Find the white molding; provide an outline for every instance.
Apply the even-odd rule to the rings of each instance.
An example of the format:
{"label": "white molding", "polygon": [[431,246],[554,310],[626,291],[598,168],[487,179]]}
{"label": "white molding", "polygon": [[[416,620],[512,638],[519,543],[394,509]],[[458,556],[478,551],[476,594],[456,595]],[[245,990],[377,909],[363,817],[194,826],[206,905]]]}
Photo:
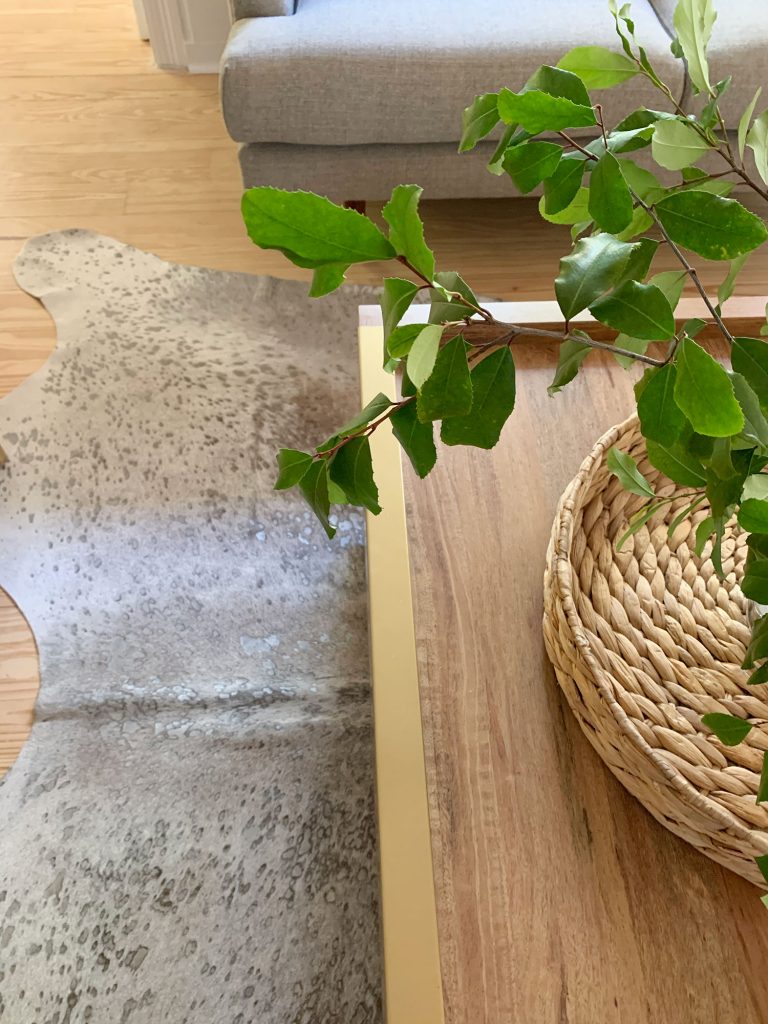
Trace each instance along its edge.
{"label": "white molding", "polygon": [[228,0],[143,0],[150,40],[157,65],[164,70],[185,71],[192,73],[214,73],[218,71],[219,60],[225,44],[231,22]]}
{"label": "white molding", "polygon": [[149,40],[149,31],[144,4],[144,0],[133,0],[133,4],[138,27],[139,37],[144,40]]}

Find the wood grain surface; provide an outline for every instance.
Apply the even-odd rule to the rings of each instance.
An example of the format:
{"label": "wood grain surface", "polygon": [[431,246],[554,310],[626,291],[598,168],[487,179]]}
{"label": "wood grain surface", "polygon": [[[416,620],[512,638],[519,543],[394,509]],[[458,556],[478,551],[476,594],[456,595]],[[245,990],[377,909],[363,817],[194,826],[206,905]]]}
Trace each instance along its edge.
{"label": "wood grain surface", "polygon": [[437,468],[422,482],[405,466],[405,486],[445,1010],[447,1024],[763,1024],[768,1018],[768,983],[763,966],[768,956],[768,925],[758,889],[708,860],[654,821],[609,773],[579,729],[559,691],[542,642],[542,581],[546,546],[558,498],[598,435],[633,411],[632,372],[626,373],[603,354],[591,355],[577,380],[555,398],[546,396],[556,358],[554,343],[535,341],[516,345],[517,405],[498,446],[489,453],[462,447],[441,450]]}

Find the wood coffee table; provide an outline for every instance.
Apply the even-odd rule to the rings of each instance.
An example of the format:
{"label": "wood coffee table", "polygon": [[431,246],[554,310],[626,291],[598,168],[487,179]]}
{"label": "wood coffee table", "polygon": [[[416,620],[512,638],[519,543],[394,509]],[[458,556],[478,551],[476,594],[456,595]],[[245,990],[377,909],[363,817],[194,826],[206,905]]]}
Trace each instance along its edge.
{"label": "wood coffee table", "polygon": [[[755,887],[712,862],[656,823],[611,775],[585,739],[559,691],[544,650],[541,625],[545,549],[558,498],[600,433],[632,412],[633,373],[624,373],[608,356],[592,355],[575,382],[553,399],[546,395],[556,361],[556,345],[538,340],[515,345],[517,404],[500,442],[491,453],[460,447],[444,450],[426,481],[418,481],[387,428],[372,438],[383,514],[368,518],[369,581],[387,1024],[764,1024],[768,1019],[768,916]],[[360,338],[363,396],[392,390],[393,379],[381,371],[382,331],[377,307],[362,307]],[[551,304],[518,303],[492,306],[504,321],[558,321]],[[765,315],[757,301],[733,299],[728,310],[742,334],[755,334]],[[678,310],[682,320],[701,312],[697,301],[684,299]]]}

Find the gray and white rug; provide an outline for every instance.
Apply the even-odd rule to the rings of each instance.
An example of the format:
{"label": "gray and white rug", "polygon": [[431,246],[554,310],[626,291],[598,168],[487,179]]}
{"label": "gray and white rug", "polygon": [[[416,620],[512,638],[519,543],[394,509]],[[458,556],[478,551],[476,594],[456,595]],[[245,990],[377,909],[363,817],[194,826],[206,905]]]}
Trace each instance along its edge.
{"label": "gray and white rug", "polygon": [[10,460],[0,471],[0,580],[26,615],[39,645],[42,684],[31,738],[0,788],[0,1021],[4,1024],[367,1024],[380,1021],[380,972],[362,518],[343,514],[332,543],[298,499],[272,491],[275,448],[321,438],[356,408],[356,305],[374,300],[373,290],[350,287],[319,302],[308,299],[302,283],[179,266],[91,232],[67,231],[30,240],[15,265],[20,286],[43,302],[56,320],[59,347],[45,366],[0,404],[0,438]]}

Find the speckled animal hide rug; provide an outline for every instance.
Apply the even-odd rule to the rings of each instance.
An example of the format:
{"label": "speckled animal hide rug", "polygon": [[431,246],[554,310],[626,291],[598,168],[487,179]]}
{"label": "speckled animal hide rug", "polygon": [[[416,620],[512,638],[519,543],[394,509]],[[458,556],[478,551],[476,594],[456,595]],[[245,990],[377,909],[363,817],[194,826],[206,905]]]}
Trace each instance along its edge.
{"label": "speckled animal hide rug", "polygon": [[46,365],[0,404],[0,438],[9,460],[0,471],[0,580],[27,617],[38,642],[42,681],[32,736],[0,788],[0,1022],[16,1024],[378,1024],[381,1016],[375,830],[362,518],[342,514],[336,540],[329,542],[300,499],[273,491],[276,446],[308,444],[357,408],[356,353],[357,304],[376,300],[373,290],[349,287],[321,301],[309,300],[303,283],[175,265],[90,231],[66,231],[30,240],[15,264],[19,284],[42,301],[55,319],[59,345]]}

